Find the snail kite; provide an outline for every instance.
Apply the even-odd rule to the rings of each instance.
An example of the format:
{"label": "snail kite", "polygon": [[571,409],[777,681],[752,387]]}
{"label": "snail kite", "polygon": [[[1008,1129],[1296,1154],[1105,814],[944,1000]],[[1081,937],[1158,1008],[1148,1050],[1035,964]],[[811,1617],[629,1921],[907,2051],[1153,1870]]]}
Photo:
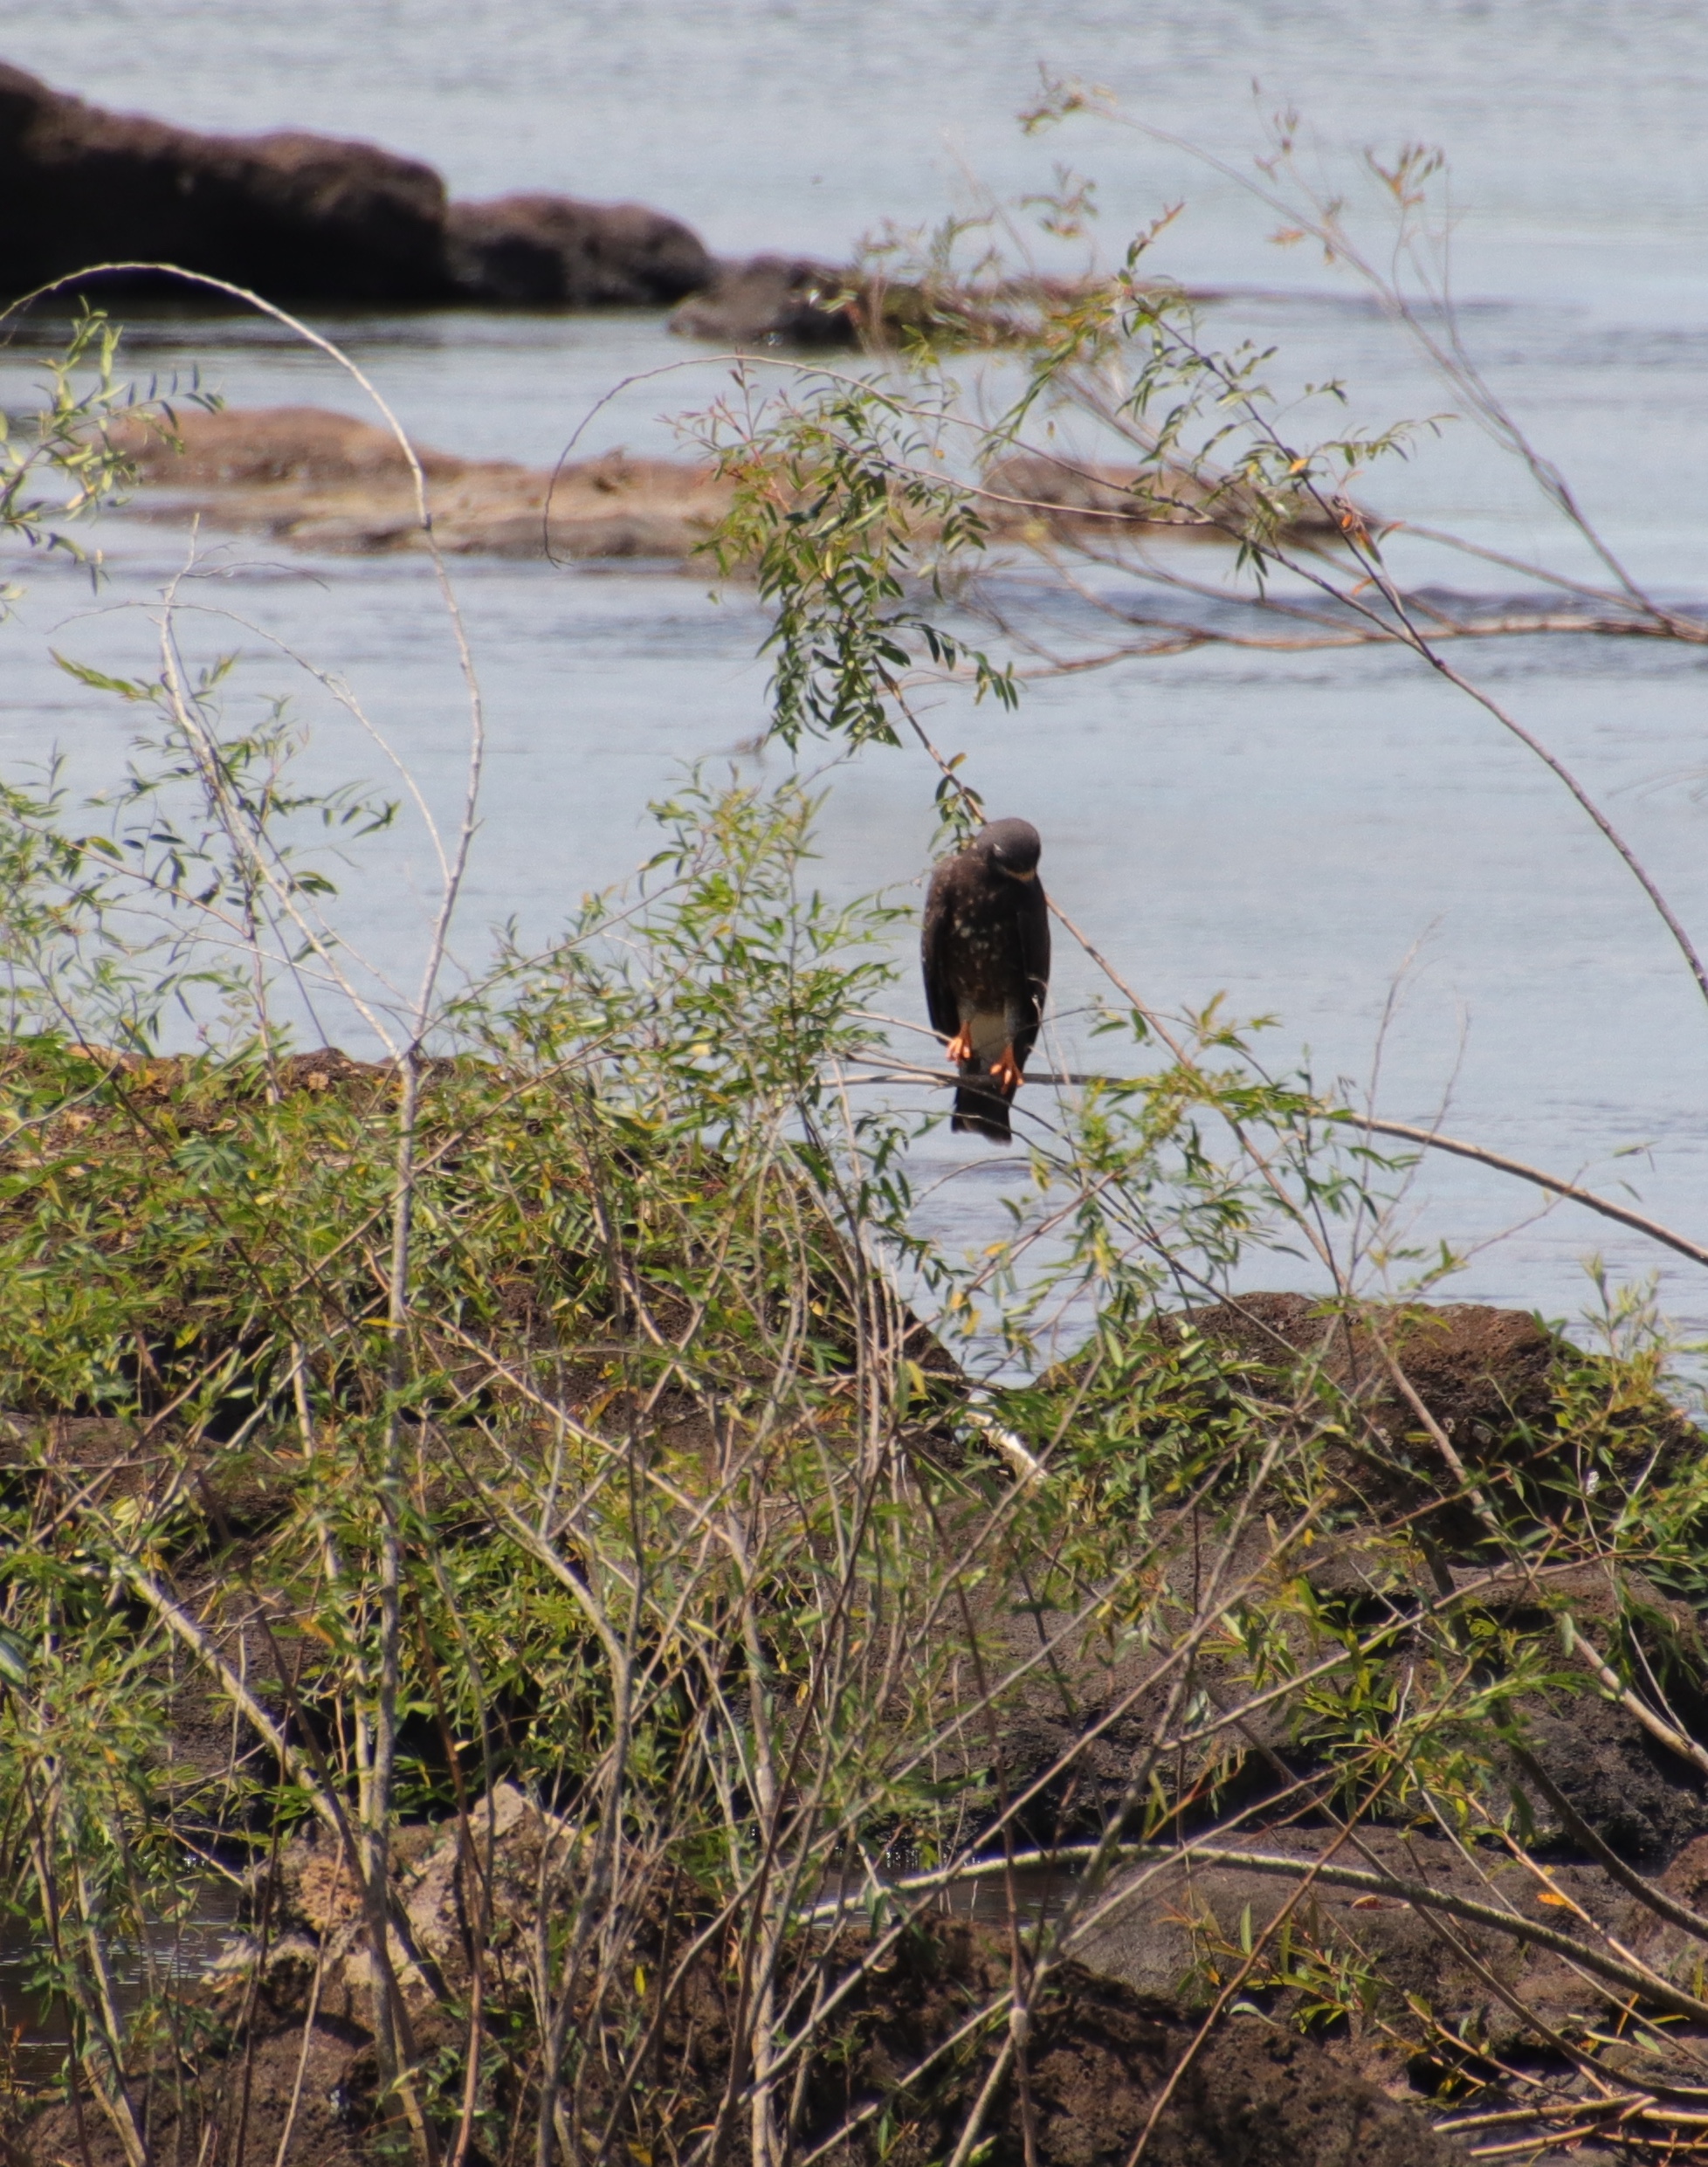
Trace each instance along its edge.
{"label": "snail kite", "polygon": [[933,871],[923,918],[922,960],[928,1013],[933,1028],[947,1041],[947,1054],[963,1078],[956,1091],[952,1128],[1005,1143],[1011,1140],[1009,1107],[1040,1027],[1050,970],[1050,933],[1046,901],[1037,871],[1041,846],[1037,830],[1024,820],[1007,819],[987,824],[965,850],[939,862]]}

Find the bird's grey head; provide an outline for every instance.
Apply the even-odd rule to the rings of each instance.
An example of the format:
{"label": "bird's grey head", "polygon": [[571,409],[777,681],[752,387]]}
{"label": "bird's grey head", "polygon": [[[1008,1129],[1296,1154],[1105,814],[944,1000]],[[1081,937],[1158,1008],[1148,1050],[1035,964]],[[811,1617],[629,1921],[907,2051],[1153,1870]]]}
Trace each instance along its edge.
{"label": "bird's grey head", "polygon": [[1009,818],[987,824],[975,838],[971,848],[988,863],[1013,877],[1029,881],[1035,877],[1041,852],[1041,840],[1036,829],[1023,819]]}

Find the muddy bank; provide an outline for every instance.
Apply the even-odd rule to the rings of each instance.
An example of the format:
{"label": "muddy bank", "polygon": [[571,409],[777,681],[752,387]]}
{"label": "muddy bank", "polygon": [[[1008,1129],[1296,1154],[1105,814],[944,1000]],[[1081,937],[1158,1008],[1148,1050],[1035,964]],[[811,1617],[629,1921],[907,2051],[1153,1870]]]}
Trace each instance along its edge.
{"label": "muddy bank", "polygon": [[[984,2157],[1009,2167],[1034,2156],[1057,2167],[1121,2167],[1148,2124],[1151,2156],[1172,2167],[1427,2167],[1473,2156],[1489,2113],[1532,2161],[1624,2157],[1580,2149],[1645,2105],[1644,2142],[1665,2124],[1665,2100],[1688,2097],[1708,2028],[1691,2016],[1698,1941],[1589,1866],[1509,1861],[1484,1872],[1439,1836],[1254,1831],[1237,1856],[1212,1851],[1121,1871],[1028,2010],[1023,2087],[994,2068],[1007,2027],[998,2020],[943,2060],[973,2008],[1003,2012],[1015,1979],[1010,1935],[929,1909],[887,1947],[862,1919],[802,1938],[798,1958],[851,1971],[834,2033],[807,2060],[801,2081],[798,2147],[852,2163],[941,2161],[988,2086]],[[220,2132],[236,2161],[373,2162],[398,2141],[382,2089],[371,2017],[376,1981],[355,1882],[335,1840],[295,1840],[250,1889],[247,1921],[183,1993],[187,2029],[209,2042],[148,2090],[145,2135],[163,2157],[190,2157]],[[465,2004],[478,1971],[493,2017],[523,1991],[543,1889],[584,1875],[591,1834],[505,1785],[472,1805],[466,1821],[402,1830],[392,1853],[393,1964],[426,2054],[459,2044],[449,2009]],[[684,2150],[719,2119],[741,2081],[730,2051],[740,2025],[740,1920],[718,1916],[685,1885],[676,1910],[651,1919],[634,1952],[639,1962],[581,2042],[609,2050],[613,2073],[598,2102],[633,2145]],[[17,2158],[39,2167],[67,2156],[118,2166],[124,2151],[98,2120],[58,2104],[17,2131]],[[1660,2033],[1632,2021],[1631,1993],[1585,1967],[1608,1942],[1649,1974],[1660,2007],[1673,1980],[1684,2005]],[[1624,2031],[1627,2040],[1603,2060],[1629,2081],[1611,2095],[1538,2044]],[[1651,1884],[1672,1905],[1699,1905],[1708,1867],[1698,1842]],[[614,2075],[625,2044],[650,2027],[656,2053],[649,2081],[626,2106]],[[1470,2111],[1455,2096],[1504,2066],[1523,2105]],[[1025,1888],[1017,1916],[1030,1931],[1080,1891],[1064,1873],[1048,1894]],[[1340,2020],[1324,2026],[1320,2005],[1340,1993]],[[1503,1915],[1537,1937],[1527,1943],[1496,1923]],[[745,2131],[734,2129],[730,2156],[746,2159]]]}
{"label": "muddy bank", "polygon": [[[1059,2167],[1119,2167],[1154,2116],[1150,2156],[1167,2167],[1435,2167],[1460,2157],[1415,2111],[1325,2045],[1243,2011],[1202,2046],[1199,2012],[1171,1989],[1129,1986],[1116,1971],[1069,1960],[1029,2011],[1025,2089],[998,2084],[982,2156],[1004,2166],[1034,2155]],[[309,1840],[287,1846],[269,1883],[253,1893],[251,1929],[233,1937],[184,1998],[210,2032],[235,2031],[246,2051],[204,2053],[149,2097],[145,2136],[163,2157],[189,2157],[240,2121],[239,2163],[288,2157],[329,2167],[373,2161],[396,2136],[382,2098],[370,2017],[375,1981],[354,1882],[334,1845]],[[927,1919],[844,1995],[834,2037],[808,2060],[801,2088],[798,2152],[830,2145],[837,2161],[926,2166],[947,2156],[985,2084],[1002,2029],[942,2067],[928,2064],[980,2002],[1001,2006],[1013,1976],[1005,1936],[940,1916]],[[478,1967],[495,2011],[514,1992],[540,1923],[539,1890],[572,1865],[581,1833],[506,1785],[474,1805],[465,1826],[404,1832],[393,1861],[396,1923],[393,1959],[425,2049],[454,2040],[440,2011],[447,1992],[464,1997]],[[614,2081],[624,2030],[656,2026],[657,2074],[629,2111],[608,2098],[630,2146],[680,2157],[723,2115],[742,2075],[730,2054],[740,2025],[739,1926],[721,1931],[689,1901],[676,1919],[654,1922],[630,1987],[605,2013]],[[107,2128],[62,2106],[49,2108],[24,2133],[20,2157],[42,2167],[64,2153],[119,2167],[126,2156]],[[664,2008],[646,2007],[645,1977],[698,1929],[709,1945],[681,1968]],[[841,1937],[841,1958],[856,1966],[876,1950],[871,1934],[858,1928]],[[731,2156],[748,2157],[740,2125],[731,2129]]]}

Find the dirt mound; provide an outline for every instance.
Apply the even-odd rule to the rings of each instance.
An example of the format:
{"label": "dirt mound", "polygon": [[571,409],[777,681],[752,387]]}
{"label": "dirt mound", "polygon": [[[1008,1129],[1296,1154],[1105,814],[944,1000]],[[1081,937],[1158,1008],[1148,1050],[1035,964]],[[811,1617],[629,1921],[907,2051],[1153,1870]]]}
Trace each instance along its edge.
{"label": "dirt mound", "polygon": [[[1289,1293],[1258,1293],[1178,1312],[1165,1329],[1199,1334],[1223,1361],[1231,1356],[1251,1389],[1318,1419],[1333,1431],[1324,1460],[1353,1503],[1374,1522],[1411,1515],[1446,1556],[1468,1561],[1484,1556],[1486,1524],[1474,1489],[1482,1485],[1504,1516],[1542,1523],[1559,1499],[1592,1476],[1581,1442],[1561,1452],[1562,1437],[1590,1435],[1608,1465],[1645,1463],[1664,1476],[1700,1455],[1702,1436],[1684,1415],[1656,1398],[1610,1391],[1608,1366],[1547,1329],[1533,1314],[1472,1304],[1367,1305],[1357,1311]],[[1585,1399],[1599,1404],[1586,1432]]]}
{"label": "dirt mound", "polygon": [[[1433,2133],[1422,2115],[1342,2065],[1322,2042],[1247,2016],[1236,2017],[1200,2045],[1196,2023],[1169,1997],[1137,1992],[1077,1963],[1062,1966],[1030,2011],[1024,2041],[1025,2083],[1004,2082],[984,2125],[991,2167],[1018,2167],[1030,2155],[1051,2167],[1123,2167],[1155,2114],[1146,2157],[1163,2167],[1432,2167],[1460,2157]],[[880,2156],[901,2167],[924,2167],[951,2154],[989,2067],[990,2047],[946,2081],[905,2083],[923,2057],[964,2021],[969,1999],[1000,1996],[1009,1977],[1007,1950],[997,1936],[950,1927],[913,1943],[878,1989],[857,2000],[838,2059],[814,2072],[809,2089],[809,2150],[877,2100],[889,2101],[890,2150]],[[866,2126],[829,2156],[848,2165],[879,2157]]]}
{"label": "dirt mound", "polygon": [[1429,1413],[1462,1451],[1509,1449],[1519,1433],[1546,1422],[1552,1406],[1553,1370],[1566,1346],[1530,1313],[1470,1304],[1374,1308],[1355,1321],[1301,1295],[1262,1292],[1181,1312],[1181,1322],[1272,1372],[1291,1369],[1300,1355],[1319,1363],[1325,1379],[1358,1400],[1375,1419],[1403,1430],[1417,1428],[1420,1418],[1393,1376],[1395,1362]]}

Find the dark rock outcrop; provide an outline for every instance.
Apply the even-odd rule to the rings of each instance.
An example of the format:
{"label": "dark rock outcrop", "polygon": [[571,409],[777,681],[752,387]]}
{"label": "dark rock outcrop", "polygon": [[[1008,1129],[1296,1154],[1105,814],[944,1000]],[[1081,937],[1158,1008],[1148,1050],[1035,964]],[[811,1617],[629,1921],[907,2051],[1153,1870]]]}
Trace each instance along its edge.
{"label": "dark rock outcrop", "polygon": [[[1055,1660],[1037,1667],[1005,1706],[995,1752],[968,1738],[967,1766],[993,1765],[1009,1796],[1037,1791],[1025,1818],[1029,1838],[1047,1845],[1064,1835],[1086,1840],[1098,1836],[1166,1716],[1167,1662],[1154,1652],[1107,1644],[1096,1633],[1076,1639],[1063,1613],[1014,1617],[1002,1641],[1004,1659],[1016,1665],[1048,1642]],[[1526,1723],[1530,1755],[1582,1822],[1621,1857],[1652,1871],[1708,1833],[1708,1786],[1695,1766],[1656,1741],[1631,1713],[1589,1688],[1560,1688],[1525,1696],[1513,1710]],[[1222,1762],[1219,1797],[1223,1812],[1236,1804],[1256,1812],[1294,1780],[1321,1778],[1325,1764],[1294,1710],[1277,1703],[1243,1717],[1200,1765],[1205,1775],[1225,1743],[1240,1758]],[[1608,1645],[1616,1598],[1605,1579],[1597,1591],[1588,1572],[1540,1574],[1533,1583],[1515,1570],[1509,1586],[1480,1586],[1482,1606],[1507,1630],[1549,1628],[1542,1602],[1567,1606]],[[1484,1785],[1491,1812],[1522,1792],[1538,1842],[1551,1852],[1572,1847],[1558,1813],[1499,1746],[1484,1739],[1491,1751]],[[1250,1698],[1250,1675],[1214,1652],[1200,1658],[1196,1676],[1208,1699],[1231,1710]],[[1325,1600],[1344,1587],[1332,1546],[1305,1562],[1303,1575]],[[1413,1650],[1403,1642],[1380,1661],[1396,1694],[1403,1689]],[[1698,1701],[1681,1687],[1678,1696],[1694,1719]]]}
{"label": "dark rock outcrop", "polygon": [[442,299],[448,290],[444,184],[431,168],[369,146],[292,131],[244,139],[200,134],[148,119],[109,114],[10,66],[0,66],[0,196],[10,207],[0,249],[0,288],[15,294],[100,261],[162,261],[258,289],[270,297],[398,302]]}
{"label": "dark rock outcrop", "polygon": [[[1288,1393],[1306,1390],[1324,1407],[1358,1416],[1343,1445],[1330,1444],[1326,1461],[1353,1494],[1388,1510],[1423,1511],[1429,1531],[1457,1556],[1472,1557],[1481,1539],[1477,1511],[1446,1476],[1446,1462],[1405,1385],[1474,1479],[1533,1490],[1568,1477],[1570,1466],[1561,1461],[1556,1393],[1574,1373],[1582,1385],[1594,1381],[1596,1367],[1528,1313],[1473,1304],[1368,1305],[1355,1318],[1297,1294],[1259,1293],[1181,1312],[1178,1320]],[[1656,1453],[1662,1472],[1700,1454],[1701,1435],[1682,1414],[1657,1400],[1606,1415],[1607,1435]]]}
{"label": "dark rock outcrop", "polygon": [[[14,67],[0,65],[0,196],[10,210],[0,242],[0,292],[15,295],[100,262],[165,263],[251,288],[273,299],[395,304],[532,304],[575,307],[670,305],[711,282],[718,268],[696,236],[680,222],[637,205],[595,205],[554,195],[517,195],[483,203],[450,204],[442,179],[430,167],[368,145],[293,131],[249,137],[208,135],[92,107]],[[171,279],[137,272],[121,282],[130,289],[173,286]]]}
{"label": "dark rock outcrop", "polygon": [[[1608,1652],[1636,1640],[1668,1689],[1672,1719],[1694,1738],[1708,1738],[1702,1609],[1645,1577],[1632,1562],[1551,1557],[1542,1534],[1525,1558],[1525,1529],[1546,1529],[1558,1496],[1571,1495],[1586,1431],[1597,1423],[1611,1479],[1696,1464],[1701,1434],[1663,1398],[1629,1395],[1615,1372],[1552,1332],[1531,1313],[1472,1304],[1371,1305],[1352,1314],[1292,1292],[1256,1292],[1162,1319],[1164,1335],[1205,1341],[1222,1374],[1269,1403],[1275,1421],[1326,1425],[1321,1459],[1346,1517],[1277,1563],[1271,1528],[1250,1537],[1233,1563],[1261,1607],[1269,1587],[1298,1579],[1329,1616],[1373,1625],[1429,1603],[1450,1586],[1465,1591],[1492,1634],[1554,1651],[1569,1619],[1575,1645]],[[992,1620],[989,1665],[1021,1681],[1004,1705],[995,1744],[969,1729],[962,1766],[1009,1798],[1025,1796],[1027,1836],[1040,1844],[1098,1835],[1167,1720],[1170,1646],[1078,1627],[1071,1613],[1042,1607]],[[1474,1723],[1466,1742],[1484,1765],[1475,1778],[1494,1817],[1521,1798],[1532,1840],[1552,1854],[1573,1849],[1572,1814],[1623,1860],[1652,1872],[1708,1832],[1708,1783],[1695,1759],[1663,1743],[1629,1706],[1609,1700],[1585,1661],[1572,1656],[1559,1679],[1513,1700],[1541,1785]],[[1215,1783],[1219,1811],[1260,1809],[1292,1783],[1324,1779],[1323,1736],[1302,1708],[1265,1697],[1209,1745],[1192,1777]],[[1492,1558],[1486,1532],[1420,1414],[1402,1394],[1402,1377],[1474,1483],[1486,1485],[1515,1531],[1513,1555]],[[1209,1702],[1231,1712],[1252,1700],[1253,1674],[1233,1649],[1208,1647],[1195,1658],[1195,1682]],[[1181,1617],[1190,1615],[1199,1541],[1214,1539],[1214,1515],[1154,1569],[1180,1591]],[[1408,1690],[1416,1648],[1403,1634],[1370,1655],[1396,1700]],[[1294,1620],[1291,1646],[1301,1669],[1321,1658],[1328,1645]]]}
{"label": "dark rock outcrop", "polygon": [[451,275],[464,297],[487,303],[575,307],[633,306],[674,303],[713,283],[718,267],[696,235],[678,221],[637,204],[589,204],[550,194],[516,194],[489,202],[451,204],[447,222]]}

